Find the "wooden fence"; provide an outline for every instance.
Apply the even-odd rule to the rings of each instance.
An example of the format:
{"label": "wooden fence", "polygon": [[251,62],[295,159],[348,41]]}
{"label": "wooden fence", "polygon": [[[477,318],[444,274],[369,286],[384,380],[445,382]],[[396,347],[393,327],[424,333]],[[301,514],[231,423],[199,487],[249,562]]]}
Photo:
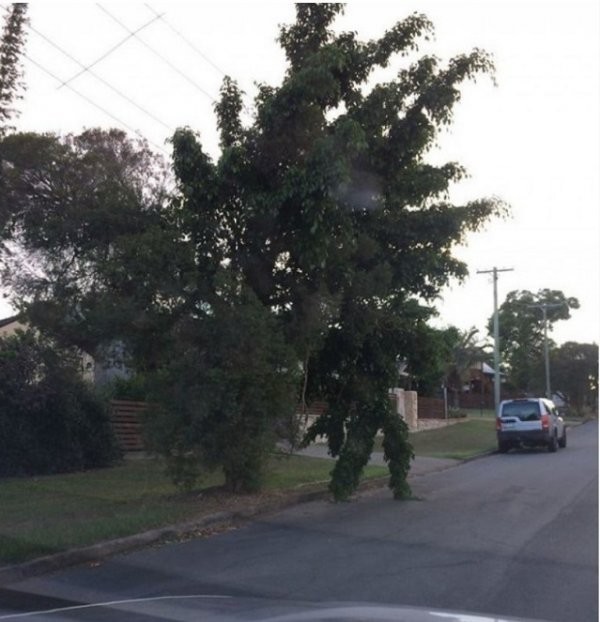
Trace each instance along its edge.
{"label": "wooden fence", "polygon": [[142,435],[142,428],[141,417],[142,413],[146,411],[148,405],[144,402],[140,402],[120,400],[112,400],[110,403],[110,417],[114,432],[118,445],[122,451],[129,452],[144,451],[144,445]]}
{"label": "wooden fence", "polygon": [[444,399],[422,397],[418,396],[418,419],[441,419],[445,418]]}

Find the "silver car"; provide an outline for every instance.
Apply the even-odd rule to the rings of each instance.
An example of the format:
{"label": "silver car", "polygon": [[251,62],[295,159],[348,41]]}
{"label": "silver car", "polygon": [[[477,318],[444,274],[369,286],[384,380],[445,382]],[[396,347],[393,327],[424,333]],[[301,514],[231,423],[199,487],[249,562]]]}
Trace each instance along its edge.
{"label": "silver car", "polygon": [[505,453],[512,448],[523,446],[529,447],[538,446],[546,446],[550,452],[556,452],[558,447],[566,448],[567,440],[567,433],[563,418],[559,414],[557,409],[552,401],[544,398],[524,398],[520,399],[506,400],[500,403],[498,415],[496,419],[496,427],[499,453]]}

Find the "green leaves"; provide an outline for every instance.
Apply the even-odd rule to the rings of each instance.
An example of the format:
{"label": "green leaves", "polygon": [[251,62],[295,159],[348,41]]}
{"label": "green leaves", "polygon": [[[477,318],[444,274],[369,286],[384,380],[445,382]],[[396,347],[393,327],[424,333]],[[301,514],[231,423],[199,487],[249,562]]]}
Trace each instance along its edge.
{"label": "green leaves", "polygon": [[550,363],[552,374],[552,385],[554,389],[562,393],[567,399],[569,409],[580,415],[589,414],[595,415],[598,411],[598,344],[566,342],[551,352]]}
{"label": "green leaves", "polygon": [[[8,191],[0,194],[7,224],[5,235],[37,258],[41,273],[13,279],[29,302],[29,315],[66,338],[100,346],[112,334],[126,340],[132,359],[152,380],[157,408],[150,423],[156,447],[168,458],[173,476],[185,486],[205,468],[223,468],[232,491],[258,487],[263,460],[297,401],[325,399],[330,407],[306,438],[326,434],[331,452],[338,457],[330,487],[337,499],[347,498],[357,486],[378,430],[382,430],[394,494],[398,499],[409,493],[406,478],[412,454],[405,425],[389,410],[388,389],[398,383],[398,360],[408,360],[416,369],[434,341],[425,324],[432,311],[421,302],[434,299],[449,279],[466,275],[466,266],[452,255],[453,246],[502,211],[500,202],[491,198],[455,206],[448,201],[449,187],[467,174],[458,163],[435,165],[426,160],[440,127],[450,121],[462,81],[492,70],[490,57],[478,50],[445,63],[432,56],[405,62],[395,81],[372,85],[371,73],[417,51],[417,41],[432,34],[432,23],[420,13],[409,16],[372,41],[361,42],[355,33],[334,33],[332,25],[343,4],[299,4],[295,23],[281,29],[279,38],[290,64],[281,86],[260,85],[254,119],[242,122],[243,94],[233,80],[225,77],[216,109],[222,154],[213,162],[192,129],[182,127],[172,137],[175,189],[167,197],[159,163],[143,146],[115,132],[94,132],[77,137],[21,136],[0,145],[13,164]],[[421,371],[431,385],[434,372],[423,363]]]}
{"label": "green leaves", "polygon": [[[526,290],[509,292],[504,302],[499,308],[500,348],[503,360],[509,367],[509,376],[516,389],[523,391],[535,391],[542,393],[545,386],[543,376],[543,359],[544,337],[543,312],[539,305],[548,305],[546,313],[548,324],[548,331],[552,332],[552,325],[557,321],[570,318],[570,310],[580,308],[577,298],[568,297],[560,290],[541,289],[536,294]],[[489,319],[488,330],[492,335],[493,317]]]}

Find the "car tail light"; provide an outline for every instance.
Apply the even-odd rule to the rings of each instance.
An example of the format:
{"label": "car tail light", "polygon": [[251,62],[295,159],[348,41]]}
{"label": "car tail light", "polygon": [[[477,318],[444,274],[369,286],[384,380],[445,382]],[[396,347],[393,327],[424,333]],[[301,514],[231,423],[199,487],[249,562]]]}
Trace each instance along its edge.
{"label": "car tail light", "polygon": [[502,422],[500,417],[496,417],[496,429],[497,431],[501,431],[502,429]]}
{"label": "car tail light", "polygon": [[542,429],[547,430],[550,428],[550,419],[549,415],[545,414],[541,416]]}

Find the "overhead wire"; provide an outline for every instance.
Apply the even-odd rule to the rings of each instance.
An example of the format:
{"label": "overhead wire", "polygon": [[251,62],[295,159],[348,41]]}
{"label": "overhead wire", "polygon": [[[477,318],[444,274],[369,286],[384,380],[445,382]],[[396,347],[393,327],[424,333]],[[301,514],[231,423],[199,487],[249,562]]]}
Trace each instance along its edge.
{"label": "overhead wire", "polygon": [[[149,140],[139,131],[117,117],[112,113],[89,97],[79,91],[69,84],[64,84],[77,95],[101,111],[119,124],[149,143],[166,155],[170,155],[164,148]],[[62,82],[60,78],[50,70],[24,52],[23,56],[30,62],[48,75],[59,82]]]}
{"label": "overhead wire", "polygon": [[61,81],[58,90],[72,81],[106,58],[132,37],[137,37],[138,33],[159,19],[159,16],[155,16],[154,18],[133,31],[127,29],[129,33],[127,37],[124,38],[85,68],[65,81]]}
{"label": "overhead wire", "polygon": [[[215,103],[216,99],[194,80],[182,71],[167,58],[138,36],[137,32],[133,32],[119,19],[104,7],[97,2],[97,6],[106,14],[124,29],[129,32],[145,47],[177,73],[204,95],[212,102]],[[158,20],[160,18],[155,16],[154,20]]]}
{"label": "overhead wire", "polygon": [[181,39],[195,52],[223,76],[228,74],[215,63],[203,52],[185,36],[182,32],[177,29],[165,18],[165,14],[159,14],[152,6],[145,2],[145,6],[166,26]]}
{"label": "overhead wire", "polygon": [[[206,62],[212,66],[216,70],[225,78],[229,75],[196,46],[180,31],[173,26],[164,16],[165,14],[160,14],[149,4],[145,2],[145,6],[156,16],[160,16],[160,21],[182,40]],[[253,112],[252,108],[244,102],[241,106],[247,115],[252,116]]]}
{"label": "overhead wire", "polygon": [[[68,58],[80,66],[88,73],[112,91],[135,107],[150,118],[172,133],[175,130],[151,112],[140,105],[127,95],[115,87],[96,73],[92,71],[67,51],[57,44],[44,34],[30,24],[28,28]],[[69,86],[66,82],[64,85]]]}

